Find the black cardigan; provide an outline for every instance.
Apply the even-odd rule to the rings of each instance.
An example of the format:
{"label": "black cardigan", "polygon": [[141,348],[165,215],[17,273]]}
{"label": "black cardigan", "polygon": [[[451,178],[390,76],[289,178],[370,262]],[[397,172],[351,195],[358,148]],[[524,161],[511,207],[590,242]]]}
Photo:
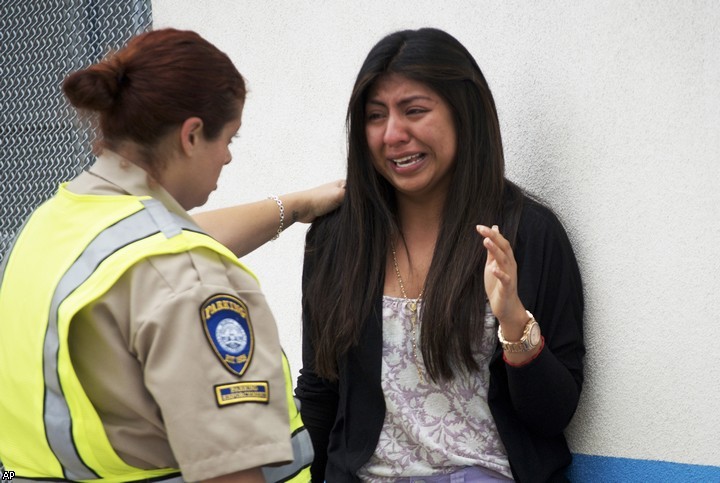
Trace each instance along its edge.
{"label": "black cardigan", "polygon": [[[522,211],[514,252],[518,267],[518,294],[525,307],[532,312],[540,325],[546,345],[536,359],[522,367],[511,367],[504,362],[499,344],[490,362],[489,406],[506,449],[515,481],[522,482],[566,481],[565,470],[572,460],[563,432],[576,410],[583,380],[583,358],[585,351],[582,331],[583,295],[579,271],[571,245],[561,224],[551,211],[535,202],[527,200]],[[339,364],[339,380],[333,383],[318,377],[313,370],[315,353],[310,338],[311,331],[306,309],[303,316],[303,367],[297,382],[296,395],[300,399],[303,420],[311,435],[315,452],[315,460],[312,467],[313,481],[333,483],[358,481],[356,471],[368,461],[375,449],[385,416],[385,405],[381,382],[382,323],[381,294],[377,294],[373,313],[366,319],[359,345],[353,347]],[[316,257],[334,256],[313,243],[326,238],[321,234],[333,225],[332,219],[325,219],[309,230],[305,262],[303,273],[303,288],[312,275]]]}

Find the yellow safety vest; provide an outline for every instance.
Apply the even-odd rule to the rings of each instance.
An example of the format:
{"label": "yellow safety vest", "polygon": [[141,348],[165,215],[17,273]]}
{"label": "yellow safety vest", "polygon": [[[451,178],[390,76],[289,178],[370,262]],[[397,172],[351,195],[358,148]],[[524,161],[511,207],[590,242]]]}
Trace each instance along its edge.
{"label": "yellow safety vest", "polygon": [[[165,482],[183,482],[178,468],[147,470],[125,464],[111,446],[98,414],[83,389],[72,366],[67,343],[70,323],[76,314],[103,294],[133,265],[150,256],[184,252],[199,247],[211,248],[254,276],[227,248],[200,231],[197,226],[170,212],[158,201],[148,197],[91,195],[80,195],[69,192],[63,184],[56,195],[38,208],[22,228],[11,251],[7,253],[0,271],[0,382],[3,396],[0,400],[0,461],[20,479],[52,478],[77,481],[129,482],[156,478]],[[282,353],[294,454],[294,461],[286,466],[263,468],[267,481],[310,482],[309,467],[313,459],[312,445],[293,398],[291,373],[286,357]]]}

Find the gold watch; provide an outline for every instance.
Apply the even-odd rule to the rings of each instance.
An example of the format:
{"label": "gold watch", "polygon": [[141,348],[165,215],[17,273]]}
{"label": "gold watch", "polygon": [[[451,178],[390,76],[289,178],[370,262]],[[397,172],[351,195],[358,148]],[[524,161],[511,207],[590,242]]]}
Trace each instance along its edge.
{"label": "gold watch", "polygon": [[523,334],[520,340],[516,342],[508,342],[503,336],[500,325],[498,328],[498,338],[504,351],[513,353],[526,352],[530,351],[539,345],[541,341],[541,333],[540,328],[532,313],[526,310],[529,319],[524,329]]}

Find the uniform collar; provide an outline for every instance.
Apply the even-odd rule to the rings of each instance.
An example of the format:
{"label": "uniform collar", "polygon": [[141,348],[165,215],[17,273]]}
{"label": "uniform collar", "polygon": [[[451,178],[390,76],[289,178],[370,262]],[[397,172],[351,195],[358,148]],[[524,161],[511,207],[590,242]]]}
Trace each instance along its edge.
{"label": "uniform collar", "polygon": [[118,187],[127,193],[136,196],[149,196],[161,202],[169,211],[194,223],[187,211],[158,183],[154,181],[149,173],[139,166],[115,152],[105,149],[88,171],[93,174]]}

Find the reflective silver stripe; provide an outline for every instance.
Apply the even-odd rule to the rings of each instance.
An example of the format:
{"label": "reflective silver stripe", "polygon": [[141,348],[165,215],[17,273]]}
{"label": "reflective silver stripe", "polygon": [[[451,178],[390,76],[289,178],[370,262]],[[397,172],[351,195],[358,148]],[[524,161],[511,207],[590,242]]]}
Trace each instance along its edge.
{"label": "reflective silver stripe", "polygon": [[265,480],[269,483],[276,483],[286,481],[292,478],[303,469],[311,465],[314,457],[314,453],[311,439],[309,433],[305,427],[301,427],[292,437],[293,461],[286,465],[274,467],[263,467],[262,469]]}
{"label": "reflective silver stripe", "polygon": [[168,239],[180,234],[183,226],[178,222],[186,223],[186,221],[169,212],[159,200],[152,199],[141,201],[156,224]]}
{"label": "reflective silver stripe", "polygon": [[[97,235],[63,276],[57,286],[51,302],[49,321],[44,343],[45,410],[44,416],[47,439],[52,450],[62,466],[65,477],[71,480],[95,479],[99,476],[83,462],[74,445],[69,407],[63,395],[58,372],[58,353],[59,349],[58,326],[58,308],[68,296],[91,276],[101,262],[118,250],[136,241],[146,238],[159,232],[179,234],[181,230],[181,224],[191,230],[198,231],[197,226],[189,223],[182,218],[170,215],[160,202],[154,200],[148,200],[143,203],[148,209],[141,210],[118,222]],[[164,210],[168,216],[163,217],[159,210]]]}

